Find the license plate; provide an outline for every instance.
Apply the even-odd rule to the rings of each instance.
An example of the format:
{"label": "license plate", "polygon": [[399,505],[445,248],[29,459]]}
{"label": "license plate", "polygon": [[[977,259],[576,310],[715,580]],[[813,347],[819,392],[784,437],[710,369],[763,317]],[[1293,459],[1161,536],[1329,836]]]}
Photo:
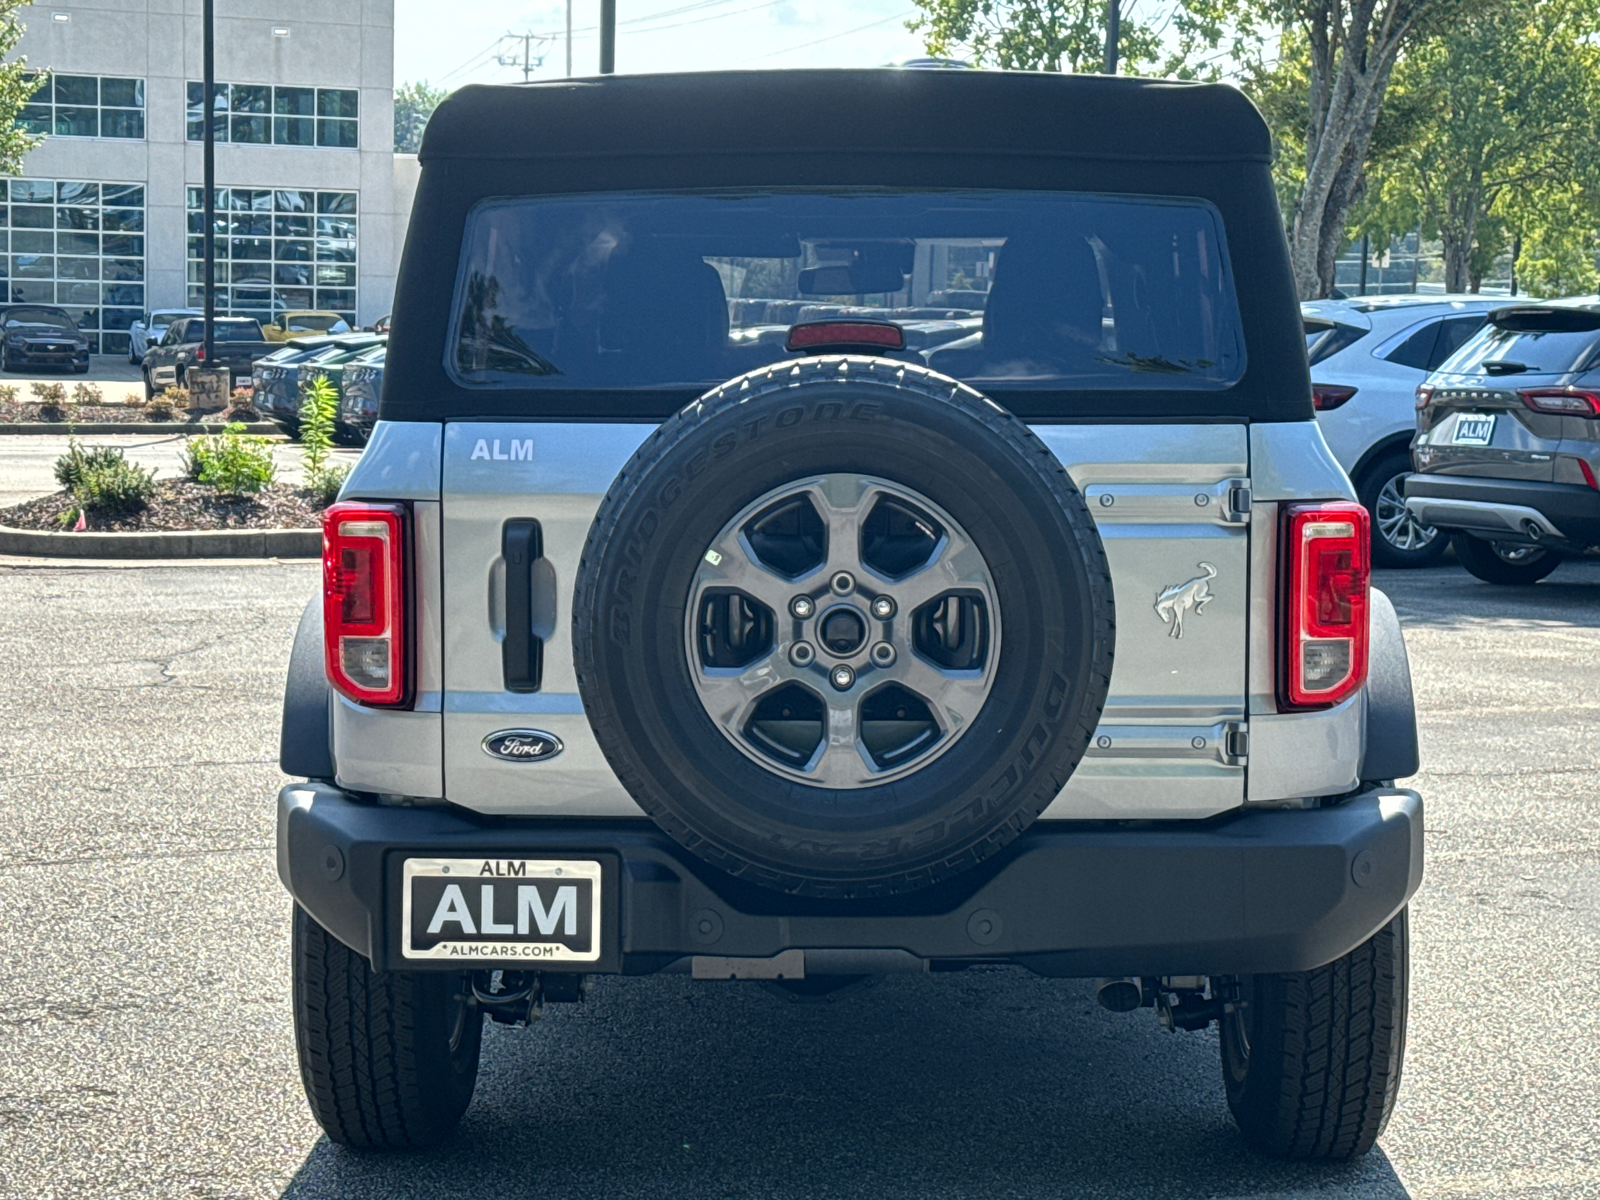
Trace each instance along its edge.
{"label": "license plate", "polygon": [[1494,415],[1459,414],[1456,418],[1452,439],[1453,445],[1486,446],[1490,444],[1496,419]]}
{"label": "license plate", "polygon": [[403,870],[403,954],[405,958],[492,961],[592,962],[600,959],[601,864],[592,861],[514,859],[406,859]]}

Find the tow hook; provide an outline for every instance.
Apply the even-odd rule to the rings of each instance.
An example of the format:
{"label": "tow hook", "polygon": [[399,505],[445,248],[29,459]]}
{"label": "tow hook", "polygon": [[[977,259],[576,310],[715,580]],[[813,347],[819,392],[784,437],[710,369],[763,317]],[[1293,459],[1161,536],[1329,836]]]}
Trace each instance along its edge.
{"label": "tow hook", "polygon": [[1157,991],[1155,1005],[1159,1022],[1171,1032],[1204,1030],[1212,1021],[1220,1021],[1239,1006],[1239,989],[1237,979],[1232,977],[1165,977]]}

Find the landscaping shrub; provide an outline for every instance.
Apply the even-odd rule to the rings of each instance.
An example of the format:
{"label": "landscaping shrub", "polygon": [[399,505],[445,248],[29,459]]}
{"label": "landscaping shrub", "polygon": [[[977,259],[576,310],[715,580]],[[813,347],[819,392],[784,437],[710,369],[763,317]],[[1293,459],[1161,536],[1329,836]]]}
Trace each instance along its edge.
{"label": "landscaping shrub", "polygon": [[139,392],[128,392],[123,399],[124,406],[131,409],[136,409],[143,408],[146,403],[145,397]]}
{"label": "landscaping shrub", "polygon": [[162,395],[170,404],[174,411],[188,410],[190,403],[190,394],[187,388],[175,385],[166,387]]}
{"label": "landscaping shrub", "polygon": [[97,405],[102,402],[103,396],[100,388],[92,383],[84,382],[79,382],[74,385],[71,397],[72,403],[79,405]]}
{"label": "landscaping shrub", "polygon": [[308,478],[310,474],[323,468],[333,444],[338,403],[337,393],[324,374],[317,372],[301,382],[300,441],[304,447],[304,460]]}
{"label": "landscaping shrub", "polygon": [[174,410],[170,401],[163,395],[155,395],[145,405],[145,415],[147,420],[155,422],[162,422],[170,420],[174,414]]}
{"label": "landscaping shrub", "polygon": [[40,406],[40,414],[43,419],[49,421],[65,420],[66,415],[67,395],[65,387],[61,384],[36,382],[30,385],[30,389]]}
{"label": "landscaping shrub", "polygon": [[67,453],[58,458],[55,467],[55,478],[71,493],[82,510],[110,513],[119,513],[142,507],[154,493],[154,470],[127,462],[121,450],[106,447],[86,448],[72,438]]}
{"label": "landscaping shrub", "polygon": [[18,401],[19,393],[17,386],[12,384],[4,384],[0,386],[0,402],[9,405],[13,405]]}
{"label": "landscaping shrub", "polygon": [[267,438],[246,434],[242,423],[229,423],[221,434],[191,439],[183,454],[184,473],[191,479],[213,486],[221,494],[229,496],[251,495],[269,486],[275,480],[276,468]]}
{"label": "landscaping shrub", "polygon": [[229,407],[224,416],[224,421],[255,421],[260,419],[261,415],[253,402],[253,391],[242,388],[235,388],[231,394]]}
{"label": "landscaping shrub", "polygon": [[318,506],[325,508],[336,500],[343,484],[350,474],[351,469],[348,465],[336,464],[314,468],[307,468],[305,486],[311,493]]}

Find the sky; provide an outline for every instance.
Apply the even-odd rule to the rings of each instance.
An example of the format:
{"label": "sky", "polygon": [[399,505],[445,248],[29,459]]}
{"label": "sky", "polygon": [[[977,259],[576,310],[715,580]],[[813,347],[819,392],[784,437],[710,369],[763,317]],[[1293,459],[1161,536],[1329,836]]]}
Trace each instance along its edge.
{"label": "sky", "polygon": [[[618,23],[616,66],[618,73],[778,67],[872,66],[922,53],[921,43],[904,25],[918,11],[910,0],[617,0]],[[452,89],[468,82],[511,82],[523,79],[523,33],[543,35],[548,39],[531,43],[534,80],[566,75],[566,3],[561,0],[509,0],[503,3],[469,0],[443,14],[438,0],[395,0],[395,84],[422,81]],[[598,72],[598,0],[571,0],[574,35],[572,41],[573,74],[586,75]],[[515,59],[515,64],[501,64],[497,58]]]}

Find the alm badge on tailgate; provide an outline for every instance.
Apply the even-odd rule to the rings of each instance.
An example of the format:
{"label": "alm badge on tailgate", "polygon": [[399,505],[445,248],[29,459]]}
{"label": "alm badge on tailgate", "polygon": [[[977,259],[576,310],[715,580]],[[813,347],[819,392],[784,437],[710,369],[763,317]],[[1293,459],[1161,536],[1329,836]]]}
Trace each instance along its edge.
{"label": "alm badge on tailgate", "polygon": [[403,955],[412,959],[571,962],[593,962],[600,958],[601,864],[592,860],[406,859],[403,871]]}

